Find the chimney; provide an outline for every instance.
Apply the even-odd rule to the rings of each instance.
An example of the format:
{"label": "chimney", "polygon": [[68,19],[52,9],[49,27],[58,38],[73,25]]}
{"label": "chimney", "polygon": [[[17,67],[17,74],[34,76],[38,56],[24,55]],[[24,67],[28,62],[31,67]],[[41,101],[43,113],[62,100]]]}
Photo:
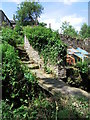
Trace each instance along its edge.
{"label": "chimney", "polygon": [[51,30],[51,23],[49,23],[49,27]]}

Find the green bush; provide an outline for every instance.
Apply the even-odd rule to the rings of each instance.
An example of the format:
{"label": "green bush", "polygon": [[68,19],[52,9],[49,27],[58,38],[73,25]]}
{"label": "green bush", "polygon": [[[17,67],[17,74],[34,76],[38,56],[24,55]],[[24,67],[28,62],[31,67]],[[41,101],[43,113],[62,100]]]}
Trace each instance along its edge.
{"label": "green bush", "polygon": [[17,36],[16,33],[14,34],[12,29],[8,27],[4,28],[3,26],[2,31],[2,42],[6,42],[10,44],[11,45],[16,46],[16,41],[14,40],[18,39],[15,37]]}
{"label": "green bush", "polygon": [[86,61],[82,62],[77,62],[75,66],[73,67],[69,67],[69,69],[67,69],[67,80],[64,82],[66,82],[70,85],[74,87],[78,87],[89,92],[90,90],[89,83],[90,85],[90,83],[89,68],[87,62]]}
{"label": "green bush", "polygon": [[89,70],[87,62],[83,61],[85,62],[78,62],[76,63],[76,67],[79,68],[80,72],[82,73],[86,73],[87,74]]}
{"label": "green bush", "polygon": [[15,47],[17,44],[22,44],[24,41],[24,37],[21,31],[23,30],[19,28],[21,28],[22,27],[18,27],[18,29],[16,25],[15,29],[10,29],[12,28],[6,27],[7,28],[2,27],[2,41],[3,43],[6,42]]}
{"label": "green bush", "polygon": [[10,105],[8,104],[4,101],[2,101],[2,120],[12,120],[13,116],[13,113],[10,108]]}
{"label": "green bush", "polygon": [[3,95],[3,99],[6,100],[6,98],[11,105],[13,102],[13,106],[17,107],[24,103],[27,104],[28,104],[28,98],[31,99],[32,99],[34,91],[34,87],[36,87],[35,91],[36,90],[38,89],[37,85],[37,81],[34,80],[36,80],[35,77],[29,72],[28,74],[28,70],[20,64],[18,55],[17,51],[15,51],[14,47],[13,47],[6,43],[7,44],[3,43],[5,44],[2,44],[2,62],[3,60],[2,69],[2,83]]}
{"label": "green bush", "polygon": [[[54,120],[55,118],[55,105],[54,103],[47,100],[42,96],[42,98],[40,98],[40,97],[33,100],[29,103],[29,106],[22,105],[19,107],[15,109],[11,109],[11,106],[4,101],[2,101],[2,112],[3,110],[2,115],[2,120],[13,120],[11,119],[18,120],[37,120],[35,119],[39,120],[41,119],[46,120],[46,119],[50,120],[50,119]],[[40,94],[39,96],[41,96]]]}
{"label": "green bush", "polygon": [[28,26],[24,28],[24,32],[29,40],[30,43],[33,47],[34,48],[39,51],[40,54],[43,55],[44,59],[44,63],[47,64],[48,61],[54,64],[57,64],[58,62],[58,56],[60,56],[60,58],[59,63],[65,61],[67,51],[66,50],[66,45],[63,43],[62,42],[60,39],[59,33],[56,31],[52,31],[51,29],[39,26],[32,27]]}
{"label": "green bush", "polygon": [[17,51],[15,51],[14,47],[13,47],[10,45],[6,43],[2,44],[2,62],[3,60],[2,67],[2,77],[3,91],[3,97],[7,98],[11,96],[11,94],[13,94],[12,90],[13,92],[13,90],[16,91],[14,90],[14,86],[16,86],[17,81],[18,83],[18,78],[19,74],[22,70],[20,66],[19,59]]}

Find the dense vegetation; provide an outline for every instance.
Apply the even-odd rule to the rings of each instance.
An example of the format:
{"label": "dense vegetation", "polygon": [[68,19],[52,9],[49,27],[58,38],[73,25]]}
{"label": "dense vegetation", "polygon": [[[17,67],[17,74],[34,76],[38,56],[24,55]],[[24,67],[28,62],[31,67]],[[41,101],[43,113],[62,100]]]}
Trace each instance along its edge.
{"label": "dense vegetation", "polygon": [[17,24],[15,28],[16,29],[12,29],[8,27],[3,27],[2,30],[2,34],[3,38],[2,36],[2,42],[6,42],[5,41],[9,44],[15,47],[16,47],[17,44],[23,44],[24,40],[24,36],[22,31],[22,27]]}
{"label": "dense vegetation", "polygon": [[[65,62],[66,58],[67,50],[66,51],[67,46],[63,43],[62,42],[60,39],[59,33],[56,30],[56,32],[51,30],[51,29],[46,28],[41,26],[37,26],[32,28],[32,27],[27,26],[24,30],[27,37],[28,38],[30,43],[33,47],[34,48],[39,51],[40,54],[43,55],[45,65],[48,63],[46,62],[50,62],[52,65],[52,63],[55,64],[59,64]],[[60,55],[60,60],[59,58]]]}

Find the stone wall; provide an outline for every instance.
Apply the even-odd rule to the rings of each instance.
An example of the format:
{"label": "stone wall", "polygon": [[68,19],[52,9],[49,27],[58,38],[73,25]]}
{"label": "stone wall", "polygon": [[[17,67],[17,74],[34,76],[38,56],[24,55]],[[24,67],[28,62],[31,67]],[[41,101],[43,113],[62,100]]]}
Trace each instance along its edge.
{"label": "stone wall", "polygon": [[90,38],[86,39],[82,40],[84,39],[81,39],[73,38],[67,35],[60,34],[60,37],[63,42],[69,46],[75,47],[73,48],[79,47],[89,52],[90,52]]}

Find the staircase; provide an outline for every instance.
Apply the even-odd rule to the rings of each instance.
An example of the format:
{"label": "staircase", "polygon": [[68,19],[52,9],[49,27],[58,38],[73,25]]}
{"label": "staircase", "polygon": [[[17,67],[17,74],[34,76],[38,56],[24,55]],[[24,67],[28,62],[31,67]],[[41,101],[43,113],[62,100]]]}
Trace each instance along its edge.
{"label": "staircase", "polygon": [[80,96],[80,95],[85,97],[90,98],[90,94],[85,91],[78,88],[71,87],[66,84],[66,83],[59,79],[59,80],[55,78],[54,77],[52,74],[49,74],[45,73],[44,68],[43,70],[43,65],[44,65],[42,60],[40,58],[37,51],[35,51],[29,43],[28,39],[25,36],[24,41],[25,39],[24,46],[25,47],[18,46],[17,48],[19,51],[19,53],[22,63],[26,65],[30,70],[30,72],[31,72],[38,78],[38,82],[39,86],[40,86],[44,89],[46,90],[53,95],[57,95],[55,94],[62,95],[60,94],[64,95],[73,96],[71,95],[75,96],[78,95],[76,96]]}

